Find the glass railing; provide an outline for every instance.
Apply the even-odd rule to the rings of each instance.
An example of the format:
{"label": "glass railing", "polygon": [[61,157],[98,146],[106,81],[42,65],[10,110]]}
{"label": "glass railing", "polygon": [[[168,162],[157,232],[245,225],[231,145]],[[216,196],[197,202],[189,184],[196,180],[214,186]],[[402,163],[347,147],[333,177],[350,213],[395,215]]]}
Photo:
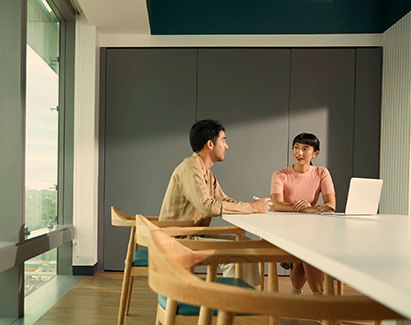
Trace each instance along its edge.
{"label": "glass railing", "polygon": [[45,253],[35,257],[25,262],[25,297],[36,290],[49,281],[54,278],[57,274],[57,248],[56,248]]}

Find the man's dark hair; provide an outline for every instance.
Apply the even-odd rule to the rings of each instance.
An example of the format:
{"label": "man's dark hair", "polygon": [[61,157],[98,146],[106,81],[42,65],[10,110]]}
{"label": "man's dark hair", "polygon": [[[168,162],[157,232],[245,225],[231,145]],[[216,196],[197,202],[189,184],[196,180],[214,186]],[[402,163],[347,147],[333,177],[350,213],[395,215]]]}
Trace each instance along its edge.
{"label": "man's dark hair", "polygon": [[193,152],[197,152],[201,150],[209,139],[215,144],[220,132],[225,130],[224,126],[219,121],[215,120],[205,119],[207,120],[201,120],[197,122],[191,127],[190,134],[190,144],[192,148]]}

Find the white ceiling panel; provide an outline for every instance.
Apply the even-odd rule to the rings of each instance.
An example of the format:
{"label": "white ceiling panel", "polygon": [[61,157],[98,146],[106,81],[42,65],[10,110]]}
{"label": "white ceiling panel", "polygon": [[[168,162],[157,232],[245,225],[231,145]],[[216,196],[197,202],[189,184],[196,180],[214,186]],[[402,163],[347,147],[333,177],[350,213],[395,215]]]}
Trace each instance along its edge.
{"label": "white ceiling panel", "polygon": [[150,29],[147,8],[145,0],[76,0],[87,19],[90,25],[95,26],[101,34],[137,34],[150,35]]}

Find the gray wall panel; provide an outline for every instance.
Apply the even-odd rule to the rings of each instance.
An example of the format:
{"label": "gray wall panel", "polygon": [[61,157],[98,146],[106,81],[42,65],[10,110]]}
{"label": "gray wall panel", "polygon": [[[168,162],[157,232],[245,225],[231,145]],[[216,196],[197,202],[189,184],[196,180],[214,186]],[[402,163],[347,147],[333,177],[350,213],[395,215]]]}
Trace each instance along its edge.
{"label": "gray wall panel", "polygon": [[270,197],[270,177],[274,170],[286,164],[287,156],[289,86],[290,56],[290,50],[286,49],[199,49],[198,119],[210,118],[221,120],[225,126],[229,148],[224,162],[216,164],[212,169],[227,195],[242,201],[251,201],[252,196]]}
{"label": "gray wall panel", "polygon": [[[294,137],[301,132],[307,132],[316,134],[321,144],[319,156],[313,161],[314,165],[328,167],[332,176],[336,192],[337,202],[337,210],[344,211],[349,181],[352,175],[353,147],[354,103],[355,57],[355,49],[293,49],[291,63],[290,136],[289,149]],[[289,164],[294,163],[290,149]]]}
{"label": "gray wall panel", "polygon": [[[105,140],[104,169],[102,173],[104,190],[100,196],[104,201],[104,270],[118,270],[123,268],[129,230],[112,227],[110,223],[110,206],[115,205],[129,214],[157,215],[172,171],[185,157],[191,155],[188,137],[189,129],[195,120],[210,118],[221,120],[226,127],[229,149],[224,162],[211,167],[227,195],[239,200],[250,201],[252,196],[270,196],[270,177],[274,170],[288,166],[293,163],[290,150],[293,137],[302,131],[315,133],[321,139],[321,153],[314,163],[329,168],[336,186],[338,211],[344,210],[349,181],[353,174],[378,171],[378,157],[370,162],[369,155],[375,155],[379,131],[379,96],[381,65],[380,49],[238,49],[215,49],[107,49],[106,78],[102,84],[105,89],[105,106],[101,110],[105,117],[101,138]],[[372,126],[372,140],[363,136],[364,129],[356,130],[364,124]],[[368,152],[363,151],[364,145],[372,141],[372,149]],[[212,224],[219,224],[223,221],[216,218]],[[367,120],[369,113],[374,118]]]}
{"label": "gray wall panel", "polygon": [[354,146],[353,151],[354,155],[353,168],[353,176],[362,177],[379,178],[379,172],[380,131],[381,109],[381,78],[382,48],[360,48],[356,50],[356,73],[355,96],[355,113],[354,136]]}
{"label": "gray wall panel", "polygon": [[196,62],[197,50],[188,49],[107,49],[106,96],[106,114],[105,197],[104,262],[104,270],[115,270],[123,268],[129,230],[111,226],[110,208],[113,204],[128,214],[158,215],[169,178],[176,165],[186,156],[191,155],[188,138],[188,131],[195,119],[196,73]]}
{"label": "gray wall panel", "polygon": [[105,128],[106,122],[105,116],[106,112],[106,60],[107,48],[100,48],[100,74],[99,111],[99,154],[98,187],[98,262],[97,266],[98,268],[98,272],[104,271],[104,232],[106,215],[105,217],[105,141],[105,136],[106,132]]}

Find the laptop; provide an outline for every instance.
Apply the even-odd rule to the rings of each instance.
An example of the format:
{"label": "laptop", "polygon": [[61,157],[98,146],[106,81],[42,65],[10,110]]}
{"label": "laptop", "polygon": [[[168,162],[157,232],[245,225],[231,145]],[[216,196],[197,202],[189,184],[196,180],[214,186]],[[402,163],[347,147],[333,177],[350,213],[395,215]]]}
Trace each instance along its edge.
{"label": "laptop", "polygon": [[356,178],[352,177],[350,183],[347,200],[346,204],[345,213],[318,213],[323,215],[338,216],[348,216],[353,215],[358,216],[369,215],[373,215],[377,214],[382,190],[383,180],[379,179],[361,178]]}

